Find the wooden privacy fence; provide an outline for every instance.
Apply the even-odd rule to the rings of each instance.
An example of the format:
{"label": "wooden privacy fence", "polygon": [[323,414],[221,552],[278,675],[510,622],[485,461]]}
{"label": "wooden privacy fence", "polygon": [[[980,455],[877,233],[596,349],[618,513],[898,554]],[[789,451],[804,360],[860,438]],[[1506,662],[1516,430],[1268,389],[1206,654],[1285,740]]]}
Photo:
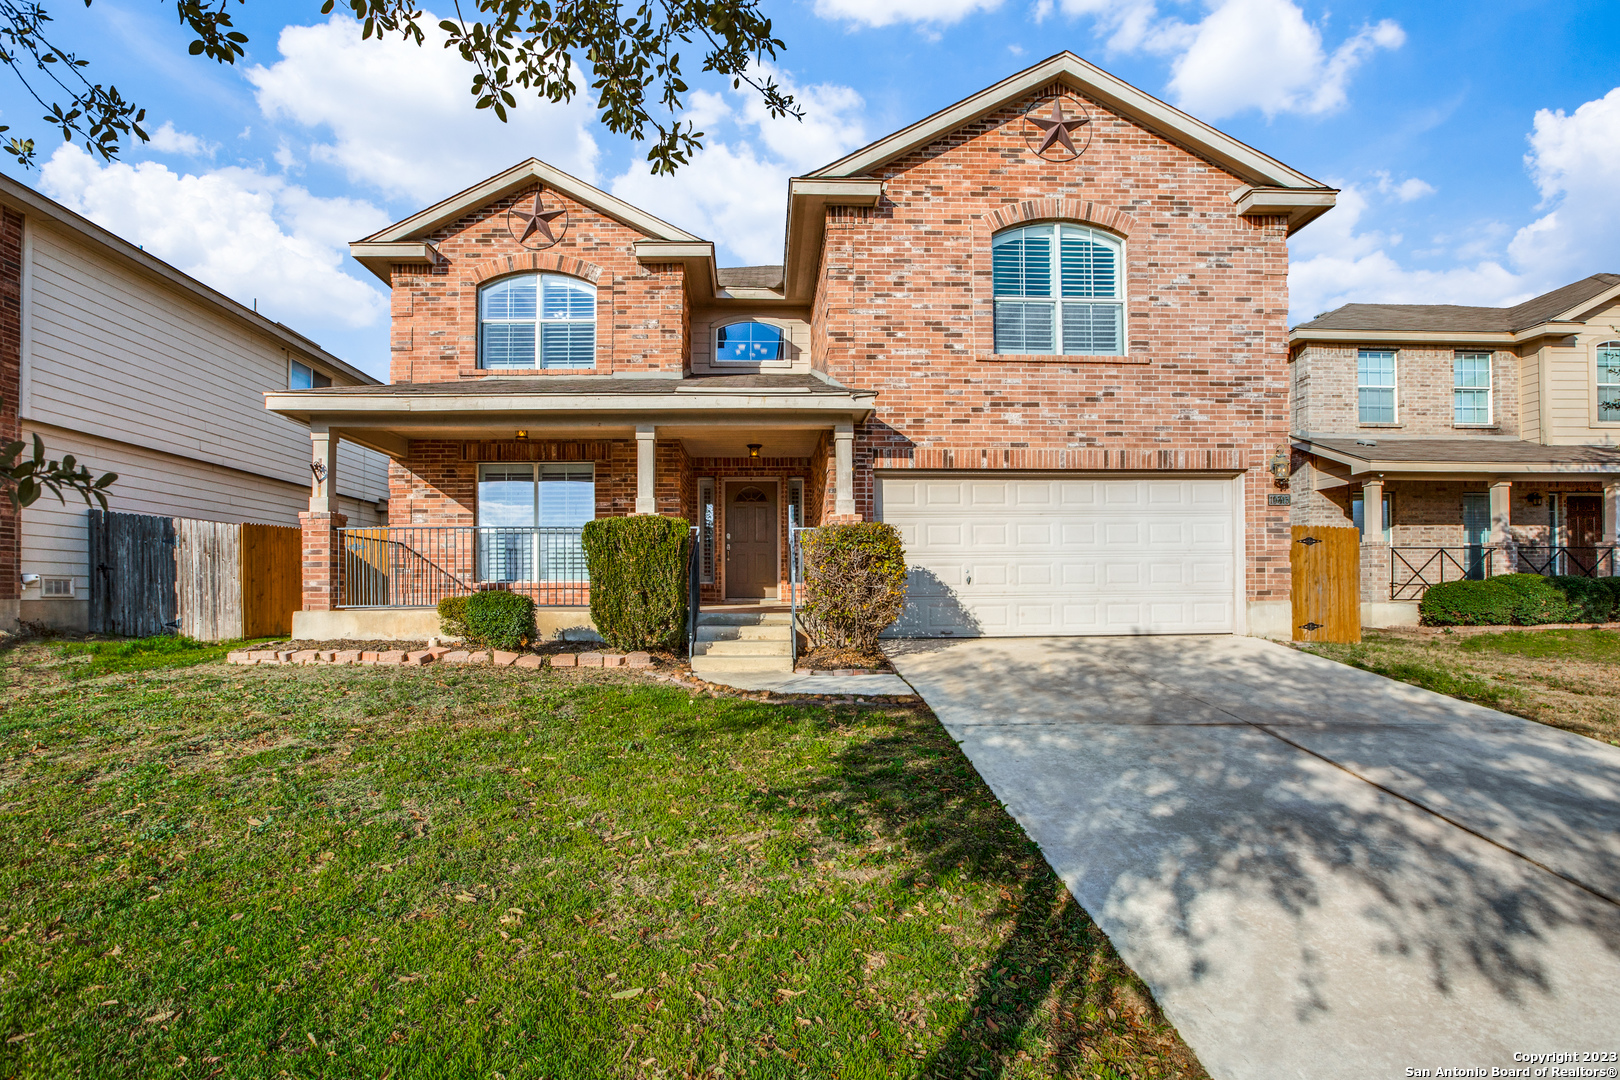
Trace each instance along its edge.
{"label": "wooden privacy fence", "polygon": [[1361,640],[1359,531],[1352,527],[1311,527],[1293,526],[1292,530],[1291,561],[1292,640],[1357,643]]}
{"label": "wooden privacy fence", "polygon": [[91,510],[90,519],[91,630],[117,636],[146,636],[176,632],[199,640],[214,641],[290,634],[292,614],[301,604],[301,532],[297,527],[228,523]]}

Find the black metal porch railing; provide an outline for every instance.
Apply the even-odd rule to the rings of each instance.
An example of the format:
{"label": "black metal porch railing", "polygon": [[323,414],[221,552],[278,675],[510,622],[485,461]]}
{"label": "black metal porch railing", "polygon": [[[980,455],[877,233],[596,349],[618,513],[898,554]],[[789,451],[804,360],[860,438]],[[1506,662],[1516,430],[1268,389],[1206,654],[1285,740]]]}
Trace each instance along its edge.
{"label": "black metal porch railing", "polygon": [[589,580],[579,527],[402,526],[340,529],[340,607],[433,607],[442,599],[490,588],[506,589],[528,595],[540,606],[582,606],[589,603]]}
{"label": "black metal porch railing", "polygon": [[1465,546],[1461,547],[1390,547],[1390,600],[1418,600],[1431,586],[1451,581],[1486,578],[1492,575],[1494,549],[1486,546]]}
{"label": "black metal porch railing", "polygon": [[1522,545],[1516,548],[1517,569],[1521,572],[1553,576],[1565,575],[1593,577],[1616,577],[1616,546],[1570,546]]}

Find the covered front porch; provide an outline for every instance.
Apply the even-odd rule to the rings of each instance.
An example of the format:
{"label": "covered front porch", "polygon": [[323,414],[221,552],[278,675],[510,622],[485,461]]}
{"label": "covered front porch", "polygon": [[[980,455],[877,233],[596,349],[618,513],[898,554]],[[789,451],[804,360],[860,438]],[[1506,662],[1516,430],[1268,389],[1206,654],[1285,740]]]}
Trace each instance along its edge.
{"label": "covered front porch", "polygon": [[[590,585],[581,537],[585,522],[601,517],[643,513],[679,517],[693,524],[703,603],[786,601],[792,528],[855,518],[854,428],[869,414],[874,393],[847,390],[812,376],[735,376],[680,380],[542,377],[274,393],[268,407],[309,424],[312,438],[311,500],[304,522],[303,624],[346,629],[352,637],[398,636],[401,629],[437,631],[432,611],[443,598],[495,587],[523,592],[539,605],[542,633],[588,632]],[[339,445],[345,439],[379,450],[391,458],[387,526],[352,528],[332,504]]]}
{"label": "covered front porch", "polygon": [[1312,524],[1354,525],[1361,533],[1361,588],[1363,604],[1415,604],[1431,586],[1450,581],[1515,573],[1554,575],[1611,576],[1618,574],[1616,530],[1620,517],[1620,447],[1546,446],[1505,439],[1433,440],[1387,439],[1317,439],[1296,441],[1296,450],[1308,454],[1308,489],[1302,500]]}

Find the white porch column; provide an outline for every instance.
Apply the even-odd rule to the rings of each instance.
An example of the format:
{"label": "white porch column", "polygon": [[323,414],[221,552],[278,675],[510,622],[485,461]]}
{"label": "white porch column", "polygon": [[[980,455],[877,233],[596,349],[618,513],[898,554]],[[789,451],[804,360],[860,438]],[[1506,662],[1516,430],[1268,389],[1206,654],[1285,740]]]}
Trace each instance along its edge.
{"label": "white porch column", "polygon": [[1603,529],[1603,544],[1610,545],[1617,543],[1617,524],[1620,524],[1620,477],[1611,477],[1604,480],[1602,513]]}
{"label": "white porch column", "polygon": [[1363,544],[1384,542],[1383,517],[1384,480],[1381,475],[1363,482],[1362,488],[1363,502],[1363,516],[1361,538]]}
{"label": "white porch column", "polygon": [[638,425],[636,429],[637,464],[637,491],[635,507],[635,514],[656,514],[656,428],[651,425]]}
{"label": "white porch column", "polygon": [[333,513],[338,511],[336,480],[337,476],[337,448],[340,440],[337,435],[325,429],[312,428],[311,489],[308,510],[312,513]]}
{"label": "white porch column", "polygon": [[837,425],[834,432],[835,454],[835,516],[853,516],[856,512],[853,485],[853,425],[848,421]]}
{"label": "white porch column", "polygon": [[1489,542],[1494,545],[1503,545],[1509,541],[1510,507],[1512,484],[1510,479],[1499,478],[1492,481],[1489,491],[1489,502],[1491,529]]}

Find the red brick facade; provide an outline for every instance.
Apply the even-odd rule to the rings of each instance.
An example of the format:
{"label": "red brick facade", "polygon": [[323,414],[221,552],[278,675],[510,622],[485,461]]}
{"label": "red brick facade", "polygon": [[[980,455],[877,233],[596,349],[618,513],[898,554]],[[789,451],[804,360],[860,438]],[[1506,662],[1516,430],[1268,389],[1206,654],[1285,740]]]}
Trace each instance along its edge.
{"label": "red brick facade", "polygon": [[[1054,470],[1084,472],[1246,474],[1247,596],[1252,602],[1288,598],[1288,509],[1266,503],[1274,487],[1265,465],[1288,438],[1286,219],[1238,216],[1231,194],[1243,179],[1090,100],[1092,141],[1080,159],[1059,165],[1030,154],[1021,116],[1048,86],[877,169],[884,195],[875,208],[828,208],[819,271],[809,309],[810,367],[847,387],[878,392],[875,413],[855,431],[854,496],[858,516],[871,518],[880,470]],[[532,186],[469,213],[429,237],[443,260],[435,266],[394,266],[392,380],[419,383],[476,379],[478,286],[507,273],[541,270],[575,275],[597,285],[598,375],[689,374],[694,313],[682,264],[640,265],[635,230],[548,187],[544,199],[569,211],[568,232],[541,254],[521,250],[506,221],[509,207],[534,200]],[[1113,232],[1122,242],[1126,343],[1123,357],[1009,356],[994,354],[990,256],[993,233],[1012,224],[1070,220]],[[636,508],[636,447],[633,440],[517,442],[493,430],[489,442],[419,441],[391,468],[392,525],[469,525],[477,521],[476,480],[480,460],[594,461],[598,515],[627,514]],[[834,439],[828,430],[808,459],[689,458],[680,441],[661,440],[657,447],[657,512],[697,519],[697,479],[713,476],[723,515],[725,477],[756,476],[780,481],[785,546],[786,478],[802,477],[810,523],[831,519],[836,503]]]}

